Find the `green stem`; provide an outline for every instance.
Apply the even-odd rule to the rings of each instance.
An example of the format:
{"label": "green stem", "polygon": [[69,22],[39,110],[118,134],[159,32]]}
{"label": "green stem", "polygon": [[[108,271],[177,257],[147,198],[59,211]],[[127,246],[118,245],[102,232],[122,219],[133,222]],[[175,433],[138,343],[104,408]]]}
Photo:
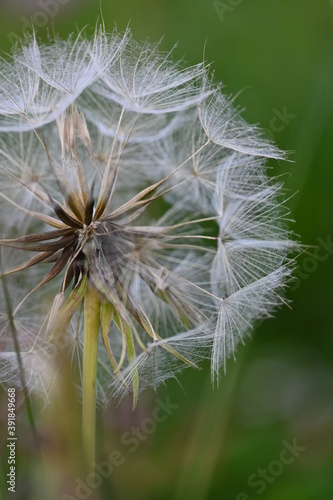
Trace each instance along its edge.
{"label": "green stem", "polygon": [[100,298],[98,293],[92,285],[88,284],[85,296],[84,313],[84,332],[83,355],[83,378],[82,427],[83,452],[88,469],[92,470],[95,459],[96,409],[96,389],[97,369],[98,343],[100,320]]}

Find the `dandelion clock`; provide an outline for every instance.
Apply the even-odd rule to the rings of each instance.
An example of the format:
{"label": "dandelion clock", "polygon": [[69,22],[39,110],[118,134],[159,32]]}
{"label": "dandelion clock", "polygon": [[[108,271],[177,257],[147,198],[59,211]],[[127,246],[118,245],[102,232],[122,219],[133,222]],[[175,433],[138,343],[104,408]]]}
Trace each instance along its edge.
{"label": "dandelion clock", "polygon": [[51,397],[62,353],[70,353],[73,372],[81,376],[84,451],[88,461],[93,461],[96,399],[102,404],[131,392],[134,407],[141,391],[148,386],[154,387],[187,367],[197,368],[203,359],[210,359],[212,379],[217,381],[229,357],[258,320],[271,316],[275,308],[283,303],[284,290],[290,275],[291,261],[288,256],[295,246],[285,225],[288,218],[280,183],[266,175],[265,158],[282,158],[282,153],[264,139],[256,128],[247,124],[213,81],[205,64],[188,67],[173,63],[170,54],[160,52],[158,46],[136,43],[129,32],[108,34],[101,28],[90,41],[81,35],[40,45],[33,36],[7,60],[1,62],[0,81],[1,283],[1,383],[20,386],[24,379],[28,390]]}

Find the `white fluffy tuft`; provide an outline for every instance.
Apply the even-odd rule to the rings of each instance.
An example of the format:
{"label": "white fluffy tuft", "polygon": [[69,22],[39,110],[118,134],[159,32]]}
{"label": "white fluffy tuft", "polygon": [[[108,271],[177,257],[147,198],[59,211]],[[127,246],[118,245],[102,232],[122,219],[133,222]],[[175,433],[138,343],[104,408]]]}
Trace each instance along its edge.
{"label": "white fluffy tuft", "polygon": [[[46,394],[53,379],[54,360],[65,350],[75,370],[82,376],[82,310],[85,278],[98,291],[103,301],[116,310],[115,320],[105,321],[99,347],[97,392],[101,403],[107,403],[110,398],[141,390],[150,385],[156,387],[185,367],[199,365],[202,359],[211,359],[212,378],[217,380],[228,358],[258,320],[268,317],[281,305],[292,265],[289,253],[297,248],[288,229],[289,218],[280,182],[267,176],[265,158],[282,158],[283,154],[265,139],[257,128],[246,123],[233,103],[212,82],[204,63],[187,68],[172,61],[172,53],[160,53],[158,45],[138,44],[132,40],[130,32],[106,34],[101,28],[90,41],[82,34],[40,45],[34,36],[13,53],[11,62],[0,60],[0,208],[2,215],[2,270],[14,302],[11,306],[23,362],[23,371],[30,388]],[[5,348],[0,360],[0,383],[20,384],[20,372],[11,336],[10,316],[1,290],[0,341]],[[57,279],[41,280],[58,267]],[[55,231],[57,236],[48,239],[47,231]],[[18,276],[20,292],[15,294]]]}

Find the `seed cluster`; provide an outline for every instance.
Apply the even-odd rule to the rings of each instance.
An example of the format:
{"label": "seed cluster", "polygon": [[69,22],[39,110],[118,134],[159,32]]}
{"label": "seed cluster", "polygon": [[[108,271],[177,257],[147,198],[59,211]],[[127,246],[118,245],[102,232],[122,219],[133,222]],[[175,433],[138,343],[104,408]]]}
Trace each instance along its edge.
{"label": "seed cluster", "polygon": [[19,370],[10,332],[13,324],[21,346],[23,365],[30,388],[48,394],[57,366],[54,361],[64,349],[69,352],[73,369],[81,373],[83,337],[83,310],[88,289],[94,289],[99,298],[98,397],[104,404],[112,397],[132,392],[135,400],[146,385],[156,386],[186,366],[196,367],[203,358],[211,358],[212,378],[217,379],[229,356],[257,321],[269,316],[284,302],[283,293],[293,264],[287,255],[296,248],[287,228],[288,211],[285,207],[281,183],[266,175],[265,158],[282,158],[283,154],[263,138],[258,130],[244,121],[233,104],[213,81],[205,64],[185,68],[174,62],[156,46],[133,42],[130,32],[108,34],[101,28],[90,41],[82,35],[40,46],[34,37],[13,54],[12,60],[0,62],[0,181],[3,187],[0,198],[4,237],[0,241],[2,249],[2,277],[8,284],[12,304],[0,313],[0,330],[3,352],[0,356],[0,381],[19,385]]}

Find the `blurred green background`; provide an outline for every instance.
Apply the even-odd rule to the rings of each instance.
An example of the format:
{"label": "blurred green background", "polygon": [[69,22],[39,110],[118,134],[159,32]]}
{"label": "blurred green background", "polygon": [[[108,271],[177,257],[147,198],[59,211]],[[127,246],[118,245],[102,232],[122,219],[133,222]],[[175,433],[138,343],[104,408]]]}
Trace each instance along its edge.
{"label": "blurred green background", "polygon": [[[168,49],[177,43],[174,57],[195,64],[204,58],[212,64],[216,81],[222,81],[228,94],[241,92],[237,100],[249,122],[259,124],[281,149],[289,151],[292,162],[271,163],[273,175],[283,175],[288,196],[296,193],[289,201],[295,231],[310,248],[299,257],[295,283],[288,292],[291,308],[286,307],[256,329],[252,339],[238,349],[236,362],[229,360],[227,374],[222,379],[219,388],[212,389],[208,364],[198,373],[187,370],[179,378],[182,387],[175,381],[170,381],[155,394],[146,392],[133,415],[128,402],[98,414],[99,445],[98,462],[109,460],[112,450],[120,452],[113,469],[104,473],[110,476],[95,488],[87,484],[87,478],[75,474],[75,456],[70,460],[70,445],[79,446],[77,408],[70,393],[44,411],[34,402],[35,417],[42,436],[40,455],[34,450],[24,406],[19,410],[17,423],[18,447],[17,499],[74,498],[144,500],[211,500],[329,500],[333,498],[333,340],[332,332],[333,224],[332,209],[333,175],[333,2],[329,0],[127,0],[104,0],[101,5],[106,26],[112,29],[115,23],[121,31],[129,24],[137,40],[161,41],[162,49]],[[99,2],[94,0],[1,0],[0,47],[5,53],[23,34],[32,17],[40,39],[54,28],[62,37],[84,26],[94,26],[100,14]],[[171,404],[165,421],[153,421],[154,409],[169,398]],[[1,419],[5,426],[6,413],[3,409]],[[80,476],[85,485],[76,481]],[[163,409],[158,415],[167,415]]]}

